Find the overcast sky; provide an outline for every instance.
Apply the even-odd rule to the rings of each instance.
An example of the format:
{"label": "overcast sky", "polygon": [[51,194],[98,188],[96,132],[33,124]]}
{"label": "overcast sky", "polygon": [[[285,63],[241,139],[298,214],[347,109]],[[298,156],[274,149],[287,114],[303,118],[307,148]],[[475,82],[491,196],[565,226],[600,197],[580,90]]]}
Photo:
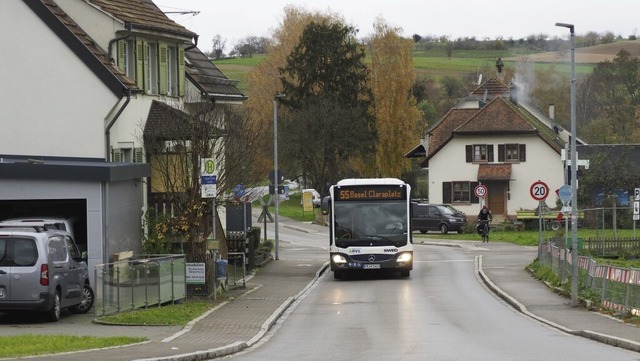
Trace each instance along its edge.
{"label": "overcast sky", "polygon": [[569,29],[553,26],[558,22],[574,24],[578,35],[591,31],[602,33],[609,31],[626,38],[630,35],[639,35],[640,13],[640,0],[539,0],[535,1],[509,0],[439,0],[243,0],[153,0],[164,12],[187,11],[198,11],[198,15],[186,14],[166,14],[172,19],[199,35],[199,49],[210,52],[213,37],[218,34],[227,40],[225,52],[229,52],[238,41],[249,36],[271,36],[273,30],[279,27],[282,21],[284,6],[294,5],[310,10],[341,14],[347,23],[359,29],[359,34],[365,36],[371,34],[375,20],[379,15],[391,26],[402,28],[403,34],[408,37],[414,34],[425,35],[447,35],[453,38],[474,36],[478,39],[502,37],[518,39],[533,34],[545,34],[564,37],[569,34]]}

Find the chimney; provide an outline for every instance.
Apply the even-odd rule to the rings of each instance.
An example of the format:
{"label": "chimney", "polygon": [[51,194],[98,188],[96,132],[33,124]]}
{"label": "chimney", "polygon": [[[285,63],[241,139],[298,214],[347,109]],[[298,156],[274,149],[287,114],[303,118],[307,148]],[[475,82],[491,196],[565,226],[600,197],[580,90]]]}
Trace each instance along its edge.
{"label": "chimney", "polygon": [[549,117],[551,120],[555,120],[555,105],[553,104],[549,104]]}

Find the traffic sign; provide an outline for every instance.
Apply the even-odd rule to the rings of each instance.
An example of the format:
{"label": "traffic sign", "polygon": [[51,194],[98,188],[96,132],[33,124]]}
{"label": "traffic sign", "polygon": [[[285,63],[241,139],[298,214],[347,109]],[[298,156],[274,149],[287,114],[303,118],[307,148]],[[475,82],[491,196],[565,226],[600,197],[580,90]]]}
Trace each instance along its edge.
{"label": "traffic sign", "polygon": [[538,201],[543,201],[547,198],[549,191],[549,189],[546,183],[542,181],[536,181],[531,185],[530,189],[530,193],[533,199],[537,200]]}
{"label": "traffic sign", "polygon": [[561,186],[559,190],[558,191],[558,195],[561,201],[566,204],[567,203],[571,201],[572,197],[572,193],[571,186],[564,184],[566,185]]}
{"label": "traffic sign", "polygon": [[479,184],[475,187],[474,191],[475,195],[479,198],[484,198],[487,194],[487,190],[486,186],[482,185],[483,184]]}
{"label": "traffic sign", "polygon": [[639,201],[640,201],[640,188],[635,188],[634,191],[634,200]]}

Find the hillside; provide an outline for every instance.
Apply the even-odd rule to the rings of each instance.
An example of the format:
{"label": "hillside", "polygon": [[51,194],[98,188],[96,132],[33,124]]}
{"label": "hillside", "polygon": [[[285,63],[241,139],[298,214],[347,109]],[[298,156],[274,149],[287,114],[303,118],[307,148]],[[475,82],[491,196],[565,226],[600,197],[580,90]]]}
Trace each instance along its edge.
{"label": "hillside", "polygon": [[[625,49],[633,56],[640,56],[640,40],[626,40],[609,44],[605,44],[582,48],[577,48],[575,56],[576,58],[576,63],[586,63],[595,64],[607,60],[612,60],[621,49]],[[553,62],[570,61],[570,50],[563,52],[549,52],[527,55],[526,58],[531,61],[543,63]],[[510,57],[503,60],[516,61],[523,57]]]}

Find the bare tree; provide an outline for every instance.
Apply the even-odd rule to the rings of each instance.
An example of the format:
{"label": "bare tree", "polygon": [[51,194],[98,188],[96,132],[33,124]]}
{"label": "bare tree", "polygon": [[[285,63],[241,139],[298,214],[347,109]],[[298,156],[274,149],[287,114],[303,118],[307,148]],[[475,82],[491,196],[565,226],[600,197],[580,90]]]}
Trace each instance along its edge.
{"label": "bare tree", "polygon": [[218,34],[213,38],[212,43],[212,54],[215,59],[220,59],[225,56],[224,55],[224,50],[226,46],[226,39],[222,38],[223,37],[219,34]]}
{"label": "bare tree", "polygon": [[[180,245],[190,262],[197,262],[206,260],[206,239],[212,232],[212,201],[202,198],[200,181],[201,169],[201,158],[214,158],[217,175],[217,185],[216,206],[223,206],[231,200],[226,197],[236,184],[254,185],[265,175],[253,173],[256,149],[262,147],[262,129],[255,129],[246,112],[230,106],[215,106],[211,102],[187,103],[182,112],[165,104],[162,116],[147,122],[144,132],[144,141],[147,160],[151,165],[152,171],[149,188],[149,207],[167,215],[162,222],[153,222],[161,240],[147,240],[150,242],[168,240]],[[216,230],[216,238],[220,240],[224,239],[220,223]]]}

